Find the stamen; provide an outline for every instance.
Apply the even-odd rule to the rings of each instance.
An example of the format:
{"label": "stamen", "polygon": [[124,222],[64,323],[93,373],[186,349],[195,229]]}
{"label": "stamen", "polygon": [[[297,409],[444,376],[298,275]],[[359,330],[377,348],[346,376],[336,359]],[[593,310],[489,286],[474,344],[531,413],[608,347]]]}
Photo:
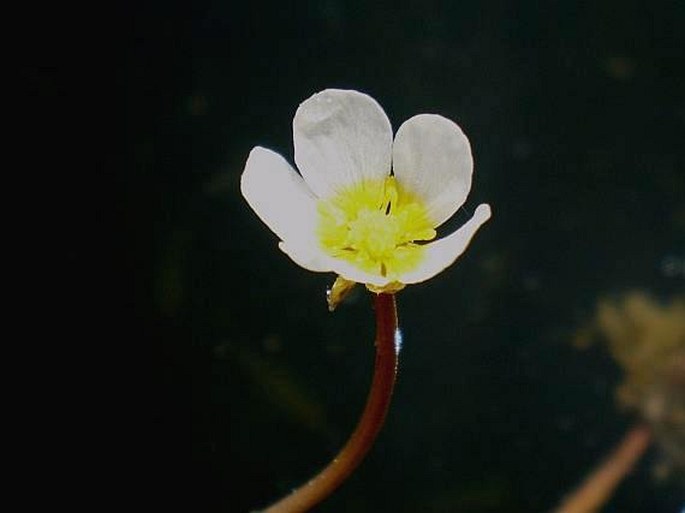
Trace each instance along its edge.
{"label": "stamen", "polygon": [[395,280],[398,276],[415,268],[423,258],[424,248],[415,242],[431,240],[435,237],[435,231],[422,201],[401,188],[394,176],[389,176],[381,181],[367,181],[342,191],[332,198],[319,203],[319,220],[318,233],[321,246],[330,256],[344,259],[366,272]]}

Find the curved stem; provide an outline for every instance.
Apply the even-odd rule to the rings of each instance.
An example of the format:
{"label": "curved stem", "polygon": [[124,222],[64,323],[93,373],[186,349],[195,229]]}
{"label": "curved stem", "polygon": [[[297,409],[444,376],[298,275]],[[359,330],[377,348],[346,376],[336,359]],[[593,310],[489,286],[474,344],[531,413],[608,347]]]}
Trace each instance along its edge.
{"label": "curved stem", "polygon": [[373,444],[384,422],[393,392],[397,369],[399,347],[396,343],[397,321],[396,302],[393,294],[377,294],[374,298],[376,318],[376,352],[374,374],[366,405],[356,428],[345,445],[334,459],[317,475],[308,482],[287,496],[265,509],[262,513],[298,513],[307,511],[332,493],[355,469],[365,456]]}
{"label": "curved stem", "polygon": [[650,429],[644,425],[637,425],[628,431],[611,454],[591,473],[581,485],[564,499],[560,507],[552,513],[590,513],[595,512],[608,501],[616,487],[631,470],[649,446],[651,435]]}

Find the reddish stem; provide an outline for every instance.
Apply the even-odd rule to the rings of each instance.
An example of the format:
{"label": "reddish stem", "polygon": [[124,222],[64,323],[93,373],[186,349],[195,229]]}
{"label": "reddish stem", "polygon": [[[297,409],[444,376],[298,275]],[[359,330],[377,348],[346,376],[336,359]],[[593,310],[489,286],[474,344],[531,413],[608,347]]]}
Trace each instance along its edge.
{"label": "reddish stem", "polygon": [[396,343],[397,315],[395,299],[393,294],[377,294],[374,298],[376,318],[376,353],[374,374],[366,405],[356,428],[345,445],[334,459],[317,475],[308,482],[287,496],[265,509],[262,513],[298,513],[307,511],[330,495],[353,472],[369,451],[383,425],[393,392],[397,369],[399,348]]}
{"label": "reddish stem", "polygon": [[564,499],[562,505],[553,513],[591,513],[595,512],[608,501],[617,486],[632,469],[648,447],[651,439],[651,433],[648,427],[644,425],[638,425],[630,429],[612,452],[586,479],[581,485]]}

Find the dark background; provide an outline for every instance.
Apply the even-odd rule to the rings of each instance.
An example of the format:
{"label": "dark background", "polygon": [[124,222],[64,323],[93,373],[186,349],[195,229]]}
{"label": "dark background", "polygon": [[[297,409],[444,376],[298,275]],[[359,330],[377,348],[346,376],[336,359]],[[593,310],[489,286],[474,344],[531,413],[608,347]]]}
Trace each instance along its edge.
{"label": "dark background", "polygon": [[[300,101],[327,87],[352,88],[371,94],[383,106],[395,127],[414,114],[434,111],[459,122],[471,141],[476,162],[472,195],[450,226],[461,224],[481,201],[492,204],[493,216],[458,263],[434,279],[401,292],[398,297],[404,339],[399,380],[390,414],[375,448],[349,482],[317,509],[323,512],[528,512],[549,510],[619,439],[635,418],[619,410],[612,395],[621,371],[600,344],[582,352],[571,346],[574,335],[593,315],[598,299],[638,288],[664,300],[683,290],[685,259],[685,3],[677,1],[452,2],[427,0],[406,5],[330,0],[320,2],[238,2],[220,1],[123,3],[99,16],[107,41],[97,67],[109,89],[95,104],[113,121],[98,165],[110,188],[120,193],[113,209],[102,214],[116,226],[103,251],[115,258],[115,270],[104,287],[116,306],[117,355],[136,364],[140,390],[123,374],[114,378],[134,404],[133,420],[122,423],[135,443],[126,477],[157,512],[179,504],[194,511],[242,513],[264,506],[304,480],[332,457],[354,425],[368,388],[373,354],[373,317],[368,294],[361,291],[332,315],[325,310],[325,290],[334,277],[300,270],[277,249],[275,237],[262,225],[240,195],[238,183],[248,151],[256,144],[275,149],[292,161],[291,120]],[[658,455],[653,449],[615,495],[604,511],[669,513],[682,507],[684,492],[673,483],[658,484],[650,474]]]}

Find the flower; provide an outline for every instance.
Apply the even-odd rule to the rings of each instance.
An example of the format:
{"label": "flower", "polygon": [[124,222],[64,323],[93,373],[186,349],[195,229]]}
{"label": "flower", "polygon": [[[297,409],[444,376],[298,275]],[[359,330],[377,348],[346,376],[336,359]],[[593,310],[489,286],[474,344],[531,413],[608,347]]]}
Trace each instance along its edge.
{"label": "flower", "polygon": [[343,282],[363,283],[373,292],[394,292],[409,284],[429,279],[453,263],[465,250],[476,231],[492,215],[488,204],[479,205],[471,219],[454,233],[435,241],[435,229],[451,217],[464,202],[470,190],[473,162],[468,139],[454,122],[436,114],[422,114],[412,117],[401,125],[394,139],[389,119],[377,102],[366,94],[351,90],[327,89],[312,96],[300,105],[293,120],[295,161],[301,174],[294,170],[282,156],[260,146],[250,152],[241,180],[241,191],[252,209],[281,240],[279,247],[297,264],[311,271],[337,273]]}

